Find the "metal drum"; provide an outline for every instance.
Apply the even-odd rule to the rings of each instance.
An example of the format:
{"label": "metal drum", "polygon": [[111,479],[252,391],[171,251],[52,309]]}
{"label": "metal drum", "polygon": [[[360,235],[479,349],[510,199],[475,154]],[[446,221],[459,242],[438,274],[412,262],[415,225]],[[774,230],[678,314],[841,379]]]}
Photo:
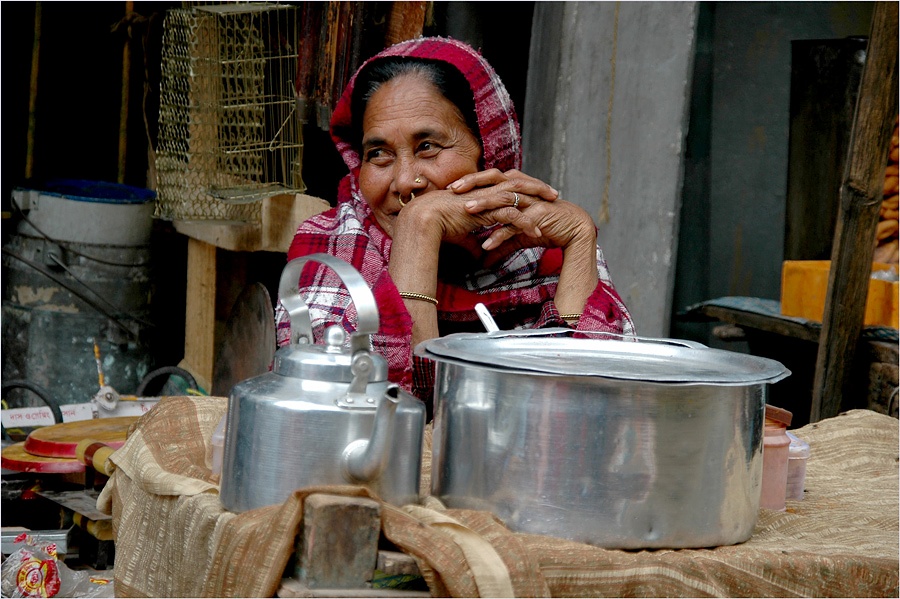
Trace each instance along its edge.
{"label": "metal drum", "polygon": [[[150,300],[152,293],[150,239],[154,191],[109,183],[74,180],[55,180],[38,190],[17,189],[13,194],[14,205],[25,215],[3,248],[3,288],[2,307],[3,379],[23,379],[45,387],[59,404],[86,403],[97,390],[97,367],[92,344],[97,341],[107,379],[121,391],[132,392],[151,368],[153,362],[148,340],[150,328]],[[30,394],[16,394],[11,397],[16,406],[34,403]]]}

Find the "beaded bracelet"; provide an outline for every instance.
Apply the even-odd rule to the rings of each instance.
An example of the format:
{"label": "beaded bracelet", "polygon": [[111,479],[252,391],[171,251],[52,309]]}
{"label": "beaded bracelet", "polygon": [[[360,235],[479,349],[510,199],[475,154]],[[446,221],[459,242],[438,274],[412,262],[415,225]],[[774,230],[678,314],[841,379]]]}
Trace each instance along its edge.
{"label": "beaded bracelet", "polygon": [[411,292],[399,292],[399,294],[402,298],[416,300],[425,301],[432,304],[436,306],[438,304],[438,300],[436,298],[423,294]]}

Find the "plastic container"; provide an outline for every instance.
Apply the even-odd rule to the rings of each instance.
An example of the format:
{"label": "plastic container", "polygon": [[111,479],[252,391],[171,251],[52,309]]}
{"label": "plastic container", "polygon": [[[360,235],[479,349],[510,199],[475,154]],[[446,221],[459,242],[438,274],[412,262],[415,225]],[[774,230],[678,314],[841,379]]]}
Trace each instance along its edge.
{"label": "plastic container", "polygon": [[786,498],[793,500],[801,500],[804,498],[805,484],[806,464],[810,453],[809,444],[788,431],[786,434],[790,440],[787,476]]}
{"label": "plastic container", "polygon": [[214,475],[220,476],[222,471],[224,452],[226,423],[227,419],[227,412],[220,420],[212,435],[211,440],[212,451],[211,462],[211,470]]}
{"label": "plastic container", "polygon": [[785,510],[785,504],[787,487],[790,439],[787,433],[787,428],[792,418],[792,412],[766,404],[765,412],[766,414],[764,432],[763,455],[763,476],[761,490],[760,507],[780,511]]}
{"label": "plastic container", "polygon": [[[154,191],[115,183],[70,179],[54,179],[44,183],[39,189],[17,188],[13,190],[13,199],[18,207],[28,211],[28,219],[19,224],[18,232],[25,235],[40,237],[47,236],[57,241],[92,244],[107,246],[142,246],[150,244],[156,195]],[[120,260],[127,263],[135,260]]]}

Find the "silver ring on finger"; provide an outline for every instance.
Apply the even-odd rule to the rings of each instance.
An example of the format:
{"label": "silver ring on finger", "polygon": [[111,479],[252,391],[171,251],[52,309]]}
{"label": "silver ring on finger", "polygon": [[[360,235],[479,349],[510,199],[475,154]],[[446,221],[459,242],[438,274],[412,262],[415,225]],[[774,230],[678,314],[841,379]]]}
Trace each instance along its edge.
{"label": "silver ring on finger", "polygon": [[518,194],[515,191],[514,194],[514,202],[512,206],[514,208],[518,208],[519,203],[520,199]]}

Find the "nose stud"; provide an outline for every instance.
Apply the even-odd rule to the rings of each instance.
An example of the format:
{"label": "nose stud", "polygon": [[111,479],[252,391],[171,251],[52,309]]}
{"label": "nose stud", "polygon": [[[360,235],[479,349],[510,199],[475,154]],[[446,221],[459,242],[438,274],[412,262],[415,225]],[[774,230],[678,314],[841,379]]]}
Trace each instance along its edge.
{"label": "nose stud", "polygon": [[422,182],[421,176],[417,176],[414,180],[415,183],[417,184],[421,184]]}

